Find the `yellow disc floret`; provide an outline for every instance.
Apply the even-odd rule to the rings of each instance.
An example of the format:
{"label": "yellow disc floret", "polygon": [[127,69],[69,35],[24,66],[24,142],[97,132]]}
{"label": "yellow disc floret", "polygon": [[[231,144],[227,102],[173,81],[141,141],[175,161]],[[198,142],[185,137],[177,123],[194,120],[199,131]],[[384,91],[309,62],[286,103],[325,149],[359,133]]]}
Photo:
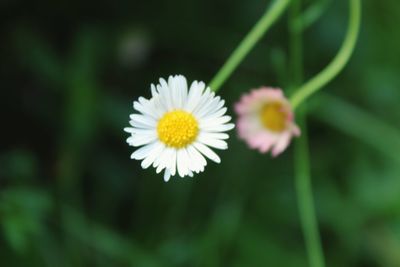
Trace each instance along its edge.
{"label": "yellow disc floret", "polygon": [[195,117],[191,114],[185,111],[181,110],[175,110],[166,113],[159,121],[157,127],[157,131],[159,139],[166,145],[170,147],[177,148],[181,148],[185,147],[193,142],[196,138],[198,134],[199,130],[198,123]]}
{"label": "yellow disc floret", "polygon": [[284,130],[286,125],[286,121],[287,115],[281,103],[277,102],[272,102],[267,104],[262,107],[260,115],[263,126],[267,128],[268,130],[276,132],[280,132]]}

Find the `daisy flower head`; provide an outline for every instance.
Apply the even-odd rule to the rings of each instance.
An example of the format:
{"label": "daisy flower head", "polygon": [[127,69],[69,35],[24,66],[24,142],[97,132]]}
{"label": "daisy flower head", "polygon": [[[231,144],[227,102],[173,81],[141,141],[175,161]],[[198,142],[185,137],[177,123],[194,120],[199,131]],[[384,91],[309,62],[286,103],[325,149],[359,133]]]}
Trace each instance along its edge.
{"label": "daisy flower head", "polygon": [[170,177],[177,174],[181,177],[190,176],[202,172],[207,164],[205,157],[217,163],[221,162],[219,156],[210,148],[227,149],[226,140],[230,137],[225,132],[234,128],[234,124],[230,123],[231,117],[225,114],[228,108],[224,107],[225,102],[207,87],[204,82],[193,81],[189,88],[185,76],[169,76],[168,81],[160,77],[158,85],[151,84],[151,99],[141,97],[133,103],[133,108],[138,112],[130,115],[130,127],[123,129],[131,135],[127,138],[127,142],[130,146],[139,147],[131,155],[131,159],[142,160],[141,165],[144,169],[152,165],[158,174],[164,170],[164,180],[168,181]]}
{"label": "daisy flower head", "polygon": [[284,151],[290,143],[292,136],[300,136],[300,130],[294,121],[294,115],[290,104],[283,94],[282,90],[278,88],[263,87],[253,90],[248,94],[243,95],[239,102],[235,103],[235,110],[238,115],[237,126],[239,137],[245,141],[253,149],[258,149],[261,153],[265,153],[271,150],[273,156],[275,157]]}

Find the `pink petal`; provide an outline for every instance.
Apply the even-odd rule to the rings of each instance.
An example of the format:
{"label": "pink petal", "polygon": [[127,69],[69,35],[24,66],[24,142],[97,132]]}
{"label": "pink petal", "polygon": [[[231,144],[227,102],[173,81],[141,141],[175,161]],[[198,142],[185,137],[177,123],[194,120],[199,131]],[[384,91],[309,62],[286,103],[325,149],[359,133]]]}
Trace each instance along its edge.
{"label": "pink petal", "polygon": [[299,127],[295,124],[293,122],[292,127],[291,131],[292,129],[292,134],[295,136],[299,136],[301,135],[301,131]]}
{"label": "pink petal", "polygon": [[285,132],[285,133],[281,135],[277,141],[277,142],[272,150],[272,156],[275,157],[277,156],[285,150],[288,146],[290,142],[291,138],[291,133],[289,132]]}

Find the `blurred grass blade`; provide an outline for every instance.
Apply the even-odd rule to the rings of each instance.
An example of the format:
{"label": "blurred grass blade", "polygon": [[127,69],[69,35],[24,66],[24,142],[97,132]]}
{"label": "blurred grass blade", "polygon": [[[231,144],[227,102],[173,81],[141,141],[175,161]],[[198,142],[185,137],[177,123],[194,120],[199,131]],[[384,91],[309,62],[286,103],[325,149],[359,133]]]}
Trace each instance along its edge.
{"label": "blurred grass blade", "polygon": [[311,26],[321,18],[325,13],[329,6],[331,2],[331,0],[320,0],[306,9],[302,14],[296,18],[294,25],[293,23],[294,30],[299,32],[304,31]]}
{"label": "blurred grass blade", "polygon": [[131,241],[100,225],[89,221],[84,218],[84,216],[74,209],[68,207],[64,207],[64,230],[78,240],[88,246],[93,248],[99,252],[116,259],[123,259],[129,262],[134,266],[152,267],[157,266],[166,266],[160,264],[154,255],[140,248]]}
{"label": "blurred grass blade", "polygon": [[312,114],[324,122],[337,129],[366,143],[377,150],[399,162],[400,162],[400,132],[399,130],[384,122],[379,118],[339,98],[331,96],[327,94],[322,94],[319,96],[320,104]]}
{"label": "blurred grass blade", "polygon": [[96,76],[98,69],[98,62],[99,52],[97,48],[100,39],[96,30],[87,29],[83,29],[76,34],[75,41],[71,54],[71,59],[68,63],[67,69],[68,81],[66,85],[66,99],[64,119],[64,127],[60,141],[60,150],[59,171],[60,189],[66,192],[75,190],[72,187],[77,183],[82,171],[82,160],[88,147],[90,147],[92,140],[98,126],[96,112],[98,107],[97,104],[99,91]]}
{"label": "blurred grass blade", "polygon": [[61,85],[64,81],[64,69],[61,61],[50,44],[39,36],[36,35],[25,30],[20,30],[15,33],[15,43],[22,61],[35,75],[35,76],[44,81],[57,85],[48,87],[56,90],[61,88]]}
{"label": "blurred grass blade", "polygon": [[45,230],[43,226],[43,222],[51,207],[51,203],[49,194],[42,190],[23,188],[15,189],[13,188],[0,191],[0,226],[3,230],[3,234],[5,239],[13,249],[19,253],[23,253],[28,252],[30,242],[37,236],[41,235]]}

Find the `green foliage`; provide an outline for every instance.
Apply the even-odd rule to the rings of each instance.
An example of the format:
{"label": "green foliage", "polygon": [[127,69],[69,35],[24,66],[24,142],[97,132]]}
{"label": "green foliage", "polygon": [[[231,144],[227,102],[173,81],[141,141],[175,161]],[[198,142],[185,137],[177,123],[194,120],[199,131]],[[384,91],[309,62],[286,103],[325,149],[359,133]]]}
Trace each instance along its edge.
{"label": "green foliage", "polygon": [[44,219],[48,215],[51,203],[48,195],[44,192],[38,190],[28,189],[15,189],[2,190],[0,197],[1,205],[0,204],[1,223],[5,237],[9,244],[16,252],[21,253],[28,251],[28,246],[32,246],[31,240],[45,230]]}

